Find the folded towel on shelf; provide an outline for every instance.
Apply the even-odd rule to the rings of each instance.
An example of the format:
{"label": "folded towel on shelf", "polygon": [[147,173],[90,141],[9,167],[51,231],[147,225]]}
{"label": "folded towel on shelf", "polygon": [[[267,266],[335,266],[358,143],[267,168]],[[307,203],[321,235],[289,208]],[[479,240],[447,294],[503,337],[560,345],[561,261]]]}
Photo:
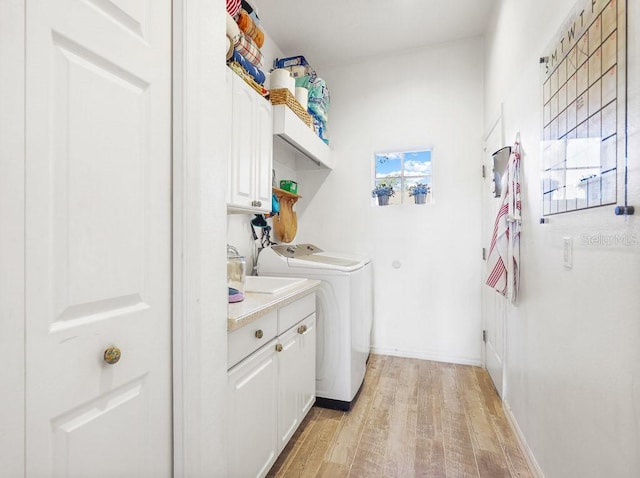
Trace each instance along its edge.
{"label": "folded towel on shelf", "polygon": [[226,0],[226,9],[229,14],[233,17],[235,17],[239,12],[241,8],[241,0]]}
{"label": "folded towel on shelf", "polygon": [[263,85],[266,79],[266,77],[264,73],[250,62],[236,49],[233,52],[231,59],[241,65],[244,69],[259,85]]}
{"label": "folded towel on shelf", "polygon": [[254,41],[259,48],[263,47],[264,41],[264,34],[261,29],[257,26],[247,12],[243,9],[241,9],[238,16],[237,23],[240,29],[247,35],[254,40]]}
{"label": "folded towel on shelf", "polygon": [[[326,124],[328,121],[328,112],[330,100],[329,93],[325,81],[320,78],[316,78],[316,80],[311,82],[308,87],[309,91],[308,104],[308,110],[312,115],[317,117],[322,123]],[[296,80],[296,86],[298,86],[298,82]]]}
{"label": "folded towel on shelf", "polygon": [[245,10],[249,15],[257,26],[260,24],[260,20],[257,9],[253,0],[249,1],[250,0],[241,0],[241,8]]}
{"label": "folded towel on shelf", "polygon": [[264,97],[266,97],[269,93],[269,91],[261,85],[257,83],[251,75],[247,72],[243,66],[232,58],[228,65],[231,70],[241,78],[251,87],[258,93]]}
{"label": "folded towel on shelf", "polygon": [[260,69],[263,65],[263,56],[259,48],[253,40],[241,31],[240,39],[235,43],[235,49],[248,61],[256,67]]}
{"label": "folded towel on shelf", "polygon": [[227,35],[226,40],[226,49],[227,51],[226,56],[226,60],[230,60],[232,57],[234,50],[234,46],[232,41]]}
{"label": "folded towel on shelf", "polygon": [[227,13],[226,20],[226,35],[231,39],[233,46],[240,40],[241,31],[238,25],[231,15]]}

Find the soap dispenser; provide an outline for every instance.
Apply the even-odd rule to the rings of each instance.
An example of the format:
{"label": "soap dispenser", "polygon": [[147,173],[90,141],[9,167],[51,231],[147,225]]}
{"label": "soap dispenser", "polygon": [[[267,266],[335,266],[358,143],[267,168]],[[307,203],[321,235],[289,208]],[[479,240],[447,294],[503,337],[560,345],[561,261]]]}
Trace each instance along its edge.
{"label": "soap dispenser", "polygon": [[236,248],[230,245],[227,245],[227,271],[228,293],[228,299],[229,303],[239,302],[245,299],[245,286],[246,264],[245,258],[239,254]]}

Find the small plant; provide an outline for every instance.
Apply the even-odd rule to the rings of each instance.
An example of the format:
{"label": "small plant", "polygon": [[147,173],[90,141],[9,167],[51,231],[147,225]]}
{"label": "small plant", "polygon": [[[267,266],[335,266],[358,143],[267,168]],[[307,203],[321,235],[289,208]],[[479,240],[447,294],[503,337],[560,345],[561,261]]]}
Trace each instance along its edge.
{"label": "small plant", "polygon": [[388,185],[384,183],[379,183],[372,191],[372,197],[389,196],[394,196],[395,192],[393,188],[393,185]]}
{"label": "small plant", "polygon": [[430,190],[430,186],[426,184],[418,183],[414,185],[409,187],[409,196],[412,196],[422,194],[426,194],[431,191]]}

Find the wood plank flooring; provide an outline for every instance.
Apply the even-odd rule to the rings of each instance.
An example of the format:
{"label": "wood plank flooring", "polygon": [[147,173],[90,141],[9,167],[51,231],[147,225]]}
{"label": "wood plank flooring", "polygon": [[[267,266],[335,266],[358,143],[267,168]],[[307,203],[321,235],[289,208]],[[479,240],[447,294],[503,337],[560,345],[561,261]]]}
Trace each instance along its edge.
{"label": "wood plank flooring", "polygon": [[393,477],[466,478],[533,477],[502,409],[501,403],[486,371],[482,368],[387,356],[371,355],[361,395],[349,413],[313,407],[269,473],[270,478],[316,477],[337,478]]}

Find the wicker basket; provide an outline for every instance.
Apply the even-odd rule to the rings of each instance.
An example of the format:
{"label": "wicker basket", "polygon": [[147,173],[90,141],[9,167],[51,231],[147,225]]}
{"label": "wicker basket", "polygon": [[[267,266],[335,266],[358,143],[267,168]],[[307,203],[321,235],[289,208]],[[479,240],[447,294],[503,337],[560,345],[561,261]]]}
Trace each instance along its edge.
{"label": "wicker basket", "polygon": [[302,106],[291,92],[287,88],[275,89],[270,90],[270,100],[273,105],[285,105],[295,113],[309,128],[313,128],[313,122],[311,117],[307,111]]}

